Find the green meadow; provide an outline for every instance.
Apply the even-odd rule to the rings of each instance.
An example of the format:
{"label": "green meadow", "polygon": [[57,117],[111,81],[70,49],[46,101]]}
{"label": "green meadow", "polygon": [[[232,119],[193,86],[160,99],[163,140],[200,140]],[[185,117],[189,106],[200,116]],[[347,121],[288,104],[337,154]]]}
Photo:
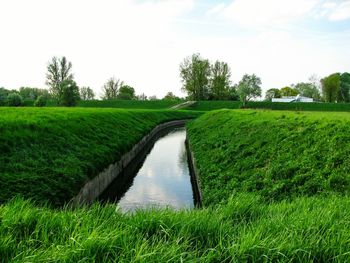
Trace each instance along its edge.
{"label": "green meadow", "polygon": [[[119,110],[115,109],[68,109],[0,108],[1,153],[1,168],[0,245],[0,262],[346,262],[350,261],[350,200],[349,196],[350,142],[350,115],[346,113],[272,111],[254,110],[227,110],[211,111],[200,116],[192,111]],[[169,119],[199,117],[188,124],[188,136],[197,164],[204,205],[201,209],[174,211],[169,209],[141,211],[131,214],[122,214],[115,205],[102,205],[97,203],[92,206],[73,209],[66,206],[59,207],[81,187],[81,183],[91,177],[126,151],[157,124]]]}
{"label": "green meadow", "polygon": [[325,195],[334,193],[339,194],[350,194],[350,115],[346,113],[306,112],[269,111],[253,110],[221,110],[207,113],[189,125],[188,134],[198,165],[203,186],[204,204],[216,204],[228,199],[233,192],[256,192],[268,201],[275,201],[302,196]]}

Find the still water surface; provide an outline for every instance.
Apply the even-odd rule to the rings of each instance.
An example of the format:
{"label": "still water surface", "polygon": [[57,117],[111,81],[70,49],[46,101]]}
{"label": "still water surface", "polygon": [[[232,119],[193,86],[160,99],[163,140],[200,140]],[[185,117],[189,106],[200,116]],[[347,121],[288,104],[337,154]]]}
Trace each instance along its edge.
{"label": "still water surface", "polygon": [[[186,134],[185,128],[176,128],[157,140],[151,150],[142,163],[138,165],[142,167],[131,177],[131,182],[127,183],[129,188],[124,190],[120,193],[116,193],[115,201],[119,200],[118,205],[121,210],[125,212],[141,208],[160,207],[170,207],[175,209],[186,208],[190,208],[194,207],[194,201],[186,150],[185,144]],[[109,193],[113,192],[113,186],[108,189]],[[133,166],[137,165],[134,162]]]}

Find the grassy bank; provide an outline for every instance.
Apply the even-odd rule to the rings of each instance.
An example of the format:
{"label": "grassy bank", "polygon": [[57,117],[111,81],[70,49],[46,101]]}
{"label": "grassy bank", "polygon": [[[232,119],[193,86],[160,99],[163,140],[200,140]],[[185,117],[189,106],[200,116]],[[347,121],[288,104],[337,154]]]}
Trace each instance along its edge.
{"label": "grassy bank", "polygon": [[203,186],[202,188],[205,204],[214,204],[227,199],[233,192],[257,192],[267,200],[279,200],[298,196],[334,193],[345,194],[350,193],[350,115],[346,113],[307,112],[299,113],[271,111],[237,110],[223,110],[208,113],[193,122],[189,129],[189,137],[197,160]]}
{"label": "grassy bank", "polygon": [[16,200],[0,207],[0,262],[181,262],[340,262],[349,261],[350,219],[348,210],[350,199],[332,196],[328,198],[300,198],[290,202],[283,202],[267,205],[254,194],[241,194],[230,199],[227,205],[198,210],[174,212],[168,210],[141,212],[129,216],[117,213],[114,206],[101,207],[97,205],[91,208],[74,211],[65,210],[57,211],[35,207],[25,201]]}
{"label": "grassy bank", "polygon": [[0,108],[0,129],[1,133],[0,142],[0,202],[2,203],[17,195],[43,202],[47,201],[55,205],[60,205],[74,196],[88,179],[95,176],[110,164],[116,161],[147,133],[158,124],[167,121],[195,116],[197,114],[178,111],[126,110],[108,109],[88,109],[46,108],[42,109],[30,108]]}
{"label": "grassy bank", "polygon": [[[317,103],[319,102],[311,103],[293,103],[259,102],[248,102],[247,108],[256,109],[282,110],[301,111],[342,111],[346,112],[350,111],[350,103]],[[198,101],[185,109],[191,110],[204,111],[208,111],[222,109],[238,109],[242,107],[242,103],[238,101]]]}
{"label": "grassy bank", "polygon": [[[300,113],[245,110],[222,110],[207,113],[190,123],[188,134],[199,168],[205,207],[199,210],[177,211],[166,210],[140,211],[133,214],[122,214],[112,205],[102,206],[98,204],[76,210],[39,207],[26,200],[15,199],[0,206],[0,262],[239,262],[350,262],[350,225],[349,168],[350,116],[345,113],[326,113],[312,112]],[[169,118],[173,117],[174,112],[103,110],[70,110],[81,114],[84,120],[75,118],[70,125],[67,109],[52,115],[47,113],[39,119],[56,126],[56,119],[65,122],[64,129],[72,130],[72,123],[85,122],[96,115],[92,123],[114,127],[111,123],[119,123],[128,116],[128,121],[113,129],[120,136],[136,127],[142,127],[138,123],[147,119],[147,123],[164,114]],[[112,128],[95,130],[95,134],[110,134]],[[85,127],[74,135],[78,136],[89,127]],[[30,121],[28,127],[38,127]],[[31,128],[27,134],[32,134],[36,129]],[[22,121],[33,118],[21,116]],[[94,163],[96,159],[89,159],[90,164]],[[72,140],[75,136],[66,138]]]}

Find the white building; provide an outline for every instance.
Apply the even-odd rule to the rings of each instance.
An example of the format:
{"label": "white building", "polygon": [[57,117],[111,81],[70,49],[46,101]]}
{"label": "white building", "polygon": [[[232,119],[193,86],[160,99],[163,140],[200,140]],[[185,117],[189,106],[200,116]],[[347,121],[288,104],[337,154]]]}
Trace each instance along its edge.
{"label": "white building", "polygon": [[313,102],[313,98],[304,97],[299,95],[295,96],[284,96],[281,98],[272,98],[272,102]]}

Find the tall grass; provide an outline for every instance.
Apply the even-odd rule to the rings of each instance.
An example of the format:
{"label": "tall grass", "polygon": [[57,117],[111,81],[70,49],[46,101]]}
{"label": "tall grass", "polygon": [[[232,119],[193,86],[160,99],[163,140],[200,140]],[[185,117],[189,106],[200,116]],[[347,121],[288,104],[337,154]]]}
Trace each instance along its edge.
{"label": "tall grass", "polygon": [[[207,113],[189,125],[189,138],[199,169],[205,207],[201,209],[176,211],[170,209],[138,211],[132,214],[122,214],[115,205],[94,205],[73,210],[68,207],[56,210],[18,197],[0,206],[0,262],[350,262],[350,203],[348,179],[349,174],[349,127],[350,117],[345,113],[297,113],[244,110],[222,110]],[[5,145],[11,149],[17,141],[28,142],[31,134],[35,134],[38,127],[42,127],[46,137],[70,131],[65,144],[60,141],[52,146],[65,145],[57,150],[58,154],[65,147],[79,154],[91,148],[69,148],[69,142],[85,141],[79,134],[84,132],[94,123],[94,130],[99,125],[97,141],[108,140],[106,135],[115,132],[119,134],[112,139],[125,144],[124,138],[129,138],[134,128],[141,134],[155,123],[167,119],[190,116],[181,112],[177,113],[160,111],[80,110],[49,110],[7,109],[6,115],[0,113],[0,131],[7,135],[0,137],[0,145],[6,149]],[[17,181],[17,187],[26,188],[25,181]],[[91,165],[99,158],[85,161]],[[27,146],[28,156],[35,155]],[[50,149],[43,148],[43,153],[50,153]],[[1,173],[0,180],[9,179]],[[15,135],[16,140],[9,140],[11,134]],[[129,137],[125,137],[121,131],[127,132]],[[24,167],[20,157],[19,167]],[[7,188],[1,187],[1,192],[6,192]],[[76,129],[76,125],[82,125],[82,129]],[[97,142],[92,147],[99,147]],[[40,174],[40,168],[35,171]]]}
{"label": "tall grass", "polygon": [[29,202],[18,199],[0,207],[0,262],[170,262],[264,262],[268,261],[283,262],[347,262],[350,258],[350,231],[349,198],[333,196],[328,198],[300,198],[291,202],[287,201],[266,205],[255,194],[241,194],[230,198],[225,205],[197,210],[176,212],[169,210],[139,211],[134,214],[120,214],[114,205],[103,207],[97,204],[90,208],[84,208],[73,211],[69,210],[53,210],[35,207]]}

